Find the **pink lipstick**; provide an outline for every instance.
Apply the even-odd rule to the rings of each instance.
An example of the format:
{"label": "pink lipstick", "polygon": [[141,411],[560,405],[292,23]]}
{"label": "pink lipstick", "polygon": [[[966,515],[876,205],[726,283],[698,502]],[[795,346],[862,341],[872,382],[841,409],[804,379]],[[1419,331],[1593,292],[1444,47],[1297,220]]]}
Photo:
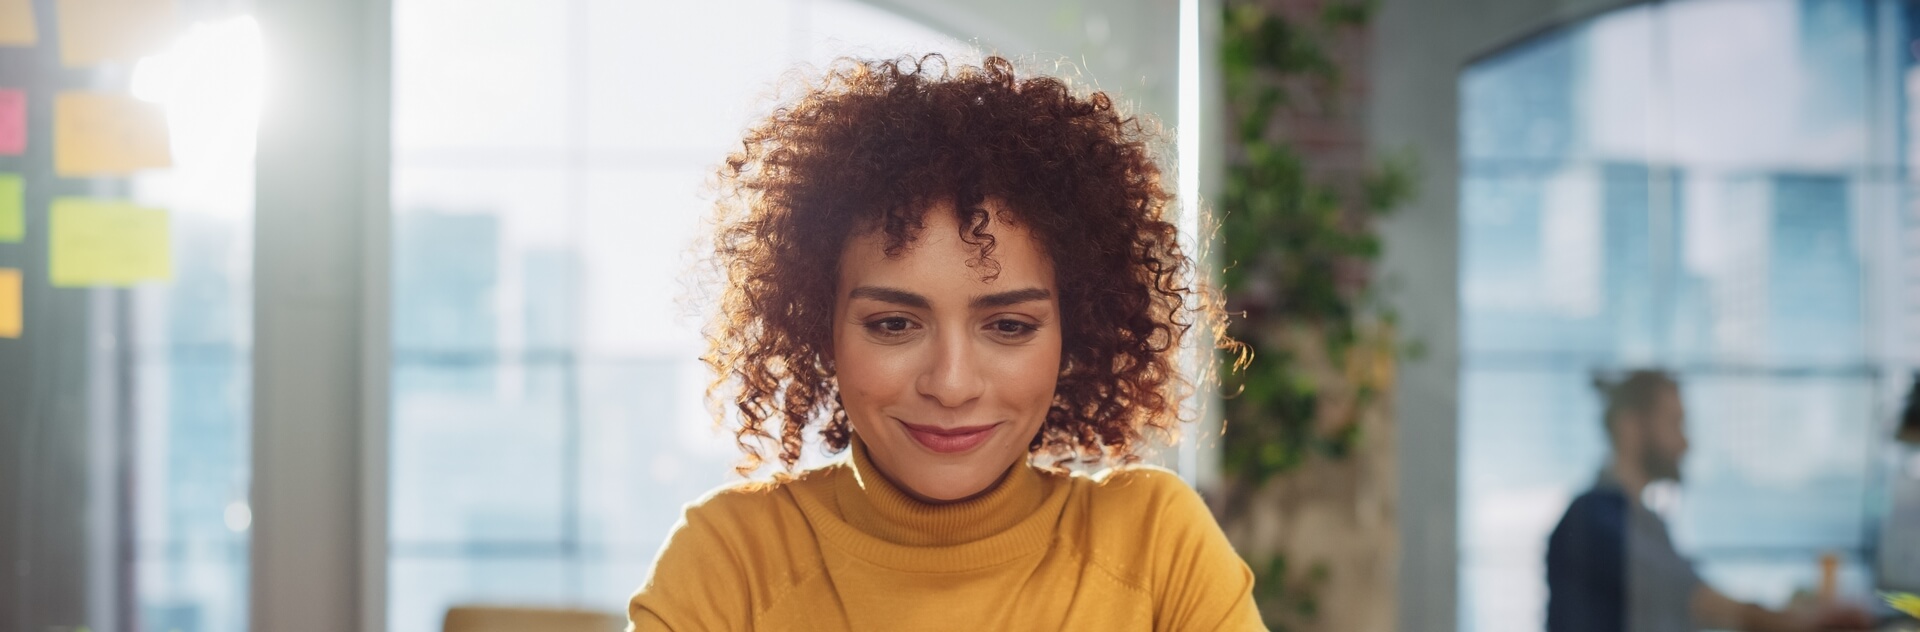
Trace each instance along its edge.
{"label": "pink lipstick", "polygon": [[948,428],[907,423],[896,419],[906,429],[908,434],[925,447],[935,452],[948,454],[966,452],[984,443],[1001,424],[997,423],[984,425]]}

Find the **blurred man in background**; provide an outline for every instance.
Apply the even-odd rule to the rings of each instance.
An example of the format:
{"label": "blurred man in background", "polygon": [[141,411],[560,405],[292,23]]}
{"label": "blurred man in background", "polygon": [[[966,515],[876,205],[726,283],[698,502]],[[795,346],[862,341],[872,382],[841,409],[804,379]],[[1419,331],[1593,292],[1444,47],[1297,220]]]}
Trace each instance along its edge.
{"label": "blurred man in background", "polygon": [[1604,421],[1613,451],[1592,488],[1576,498],[1550,536],[1546,561],[1549,591],[1547,626],[1549,632],[1685,632],[1701,629],[1727,629],[1759,632],[1870,628],[1871,622],[1861,610],[1824,604],[1810,609],[1780,612],[1730,599],[1701,580],[1691,562],[1676,552],[1664,521],[1641,502],[1641,493],[1652,481],[1681,481],[1681,462],[1689,447],[1685,429],[1686,416],[1678,383],[1664,371],[1638,370],[1616,380],[1595,380],[1605,404]]}

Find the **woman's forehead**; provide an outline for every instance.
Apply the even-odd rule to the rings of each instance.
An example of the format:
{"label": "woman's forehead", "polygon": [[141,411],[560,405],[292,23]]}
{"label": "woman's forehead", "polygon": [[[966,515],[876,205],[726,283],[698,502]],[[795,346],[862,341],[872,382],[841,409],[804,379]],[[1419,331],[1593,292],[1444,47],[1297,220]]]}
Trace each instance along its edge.
{"label": "woman's forehead", "polygon": [[[1014,223],[992,219],[992,210],[985,224],[964,229],[950,206],[928,208],[915,235],[890,253],[888,236],[882,231],[867,231],[848,238],[840,259],[841,296],[859,283],[889,280],[895,283],[938,286],[951,285],[956,289],[989,285],[994,287],[1031,286],[1051,289],[1054,283],[1052,266],[1041,241],[1024,227]],[[991,242],[990,253],[983,247]]]}

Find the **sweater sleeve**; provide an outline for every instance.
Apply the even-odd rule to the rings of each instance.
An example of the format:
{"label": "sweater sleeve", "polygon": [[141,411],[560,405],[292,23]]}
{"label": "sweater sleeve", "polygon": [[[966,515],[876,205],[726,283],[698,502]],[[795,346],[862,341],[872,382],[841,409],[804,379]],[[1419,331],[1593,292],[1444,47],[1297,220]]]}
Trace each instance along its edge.
{"label": "sweater sleeve", "polygon": [[1146,582],[1155,604],[1154,630],[1188,631],[1193,630],[1266,630],[1253,599],[1253,572],[1234,550],[1200,496],[1173,472],[1158,468],[1138,467],[1115,472],[1106,485],[1132,489],[1126,495],[1136,500],[1128,510],[1142,512],[1133,518],[1150,525],[1151,541],[1147,546]]}
{"label": "sweater sleeve", "polygon": [[649,578],[629,602],[630,632],[747,630],[751,627],[752,606],[747,569],[739,555],[727,542],[725,520],[713,514],[724,512],[708,503],[689,507],[658,555]]}

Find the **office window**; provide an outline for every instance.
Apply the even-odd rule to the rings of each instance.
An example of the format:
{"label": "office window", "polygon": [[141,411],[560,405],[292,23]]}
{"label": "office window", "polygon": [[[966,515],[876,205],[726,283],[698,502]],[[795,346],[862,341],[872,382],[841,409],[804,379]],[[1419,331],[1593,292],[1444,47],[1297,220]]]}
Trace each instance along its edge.
{"label": "office window", "polygon": [[1593,372],[1655,365],[1674,371],[1682,382],[1692,445],[1680,487],[1656,490],[1653,506],[1665,513],[1678,545],[1710,582],[1738,598],[1777,606],[1818,577],[1817,556],[1832,551],[1843,558],[1842,590],[1864,600],[1870,584],[1890,418],[1920,359],[1920,202],[1913,135],[1920,70],[1910,49],[1920,11],[1913,3],[1836,0],[1680,0],[1616,10],[1522,42],[1470,66],[1460,78],[1462,367],[1460,425],[1461,630],[1539,630],[1544,623],[1546,538],[1571,499],[1589,487],[1608,453]]}
{"label": "office window", "polygon": [[447,606],[465,603],[554,604],[620,613],[685,504],[727,479],[737,453],[730,438],[713,431],[702,397],[709,376],[696,359],[703,349],[698,311],[683,305],[697,237],[710,202],[702,187],[784,72],[800,61],[821,64],[840,54],[889,55],[968,48],[917,24],[849,0],[705,2],[395,0],[395,25],[389,626],[395,632],[435,631]]}
{"label": "office window", "polygon": [[173,138],[174,167],[133,178],[133,200],[172,212],[173,282],[137,289],[131,295],[133,377],[127,385],[134,405],[135,563],[140,629],[167,632],[240,632],[247,624],[251,392],[254,135],[266,72],[258,26],[245,14],[211,12],[184,30],[171,49],[137,63],[130,80],[133,94],[165,105]]}

